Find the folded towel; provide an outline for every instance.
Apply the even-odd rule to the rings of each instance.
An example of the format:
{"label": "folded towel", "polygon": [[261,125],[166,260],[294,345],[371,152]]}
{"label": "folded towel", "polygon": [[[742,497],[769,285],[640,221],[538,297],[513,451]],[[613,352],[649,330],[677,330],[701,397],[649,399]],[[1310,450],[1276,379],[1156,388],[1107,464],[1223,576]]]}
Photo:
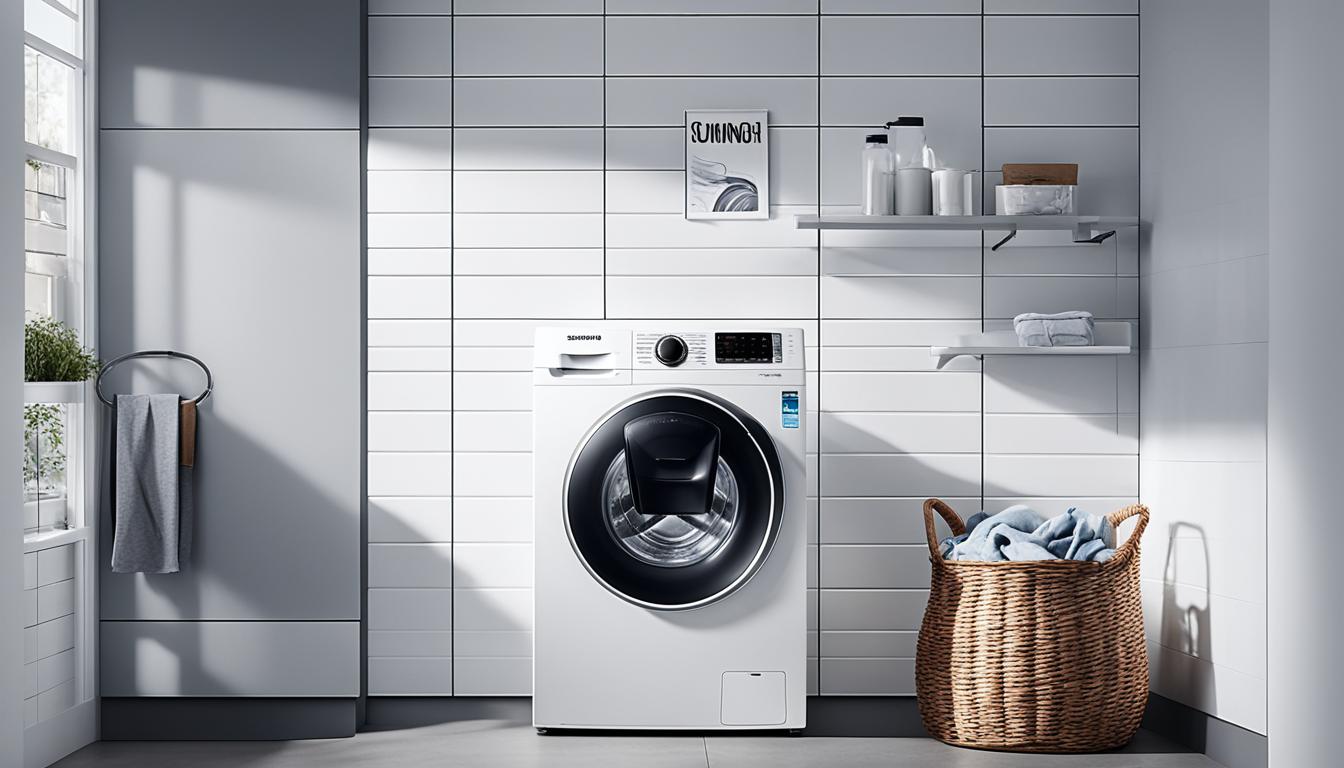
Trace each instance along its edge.
{"label": "folded towel", "polygon": [[982,512],[967,520],[967,533],[941,541],[943,559],[967,561],[1033,561],[1058,559],[1103,562],[1115,554],[1115,530],[1108,518],[1085,513],[1072,507],[1066,513],[1049,518],[1024,505],[1014,505],[992,516]]}
{"label": "folded towel", "polygon": [[1021,346],[1092,346],[1094,336],[1094,319],[1091,313],[1083,311],[1070,311],[1053,314],[1026,313],[1017,315],[1014,319],[1014,326]]}
{"label": "folded towel", "polygon": [[111,566],[114,572],[172,573],[179,571],[190,545],[190,476],[186,478],[187,499],[185,527],[181,494],[183,490],[179,428],[180,422],[179,395],[118,395],[115,419],[114,525]]}

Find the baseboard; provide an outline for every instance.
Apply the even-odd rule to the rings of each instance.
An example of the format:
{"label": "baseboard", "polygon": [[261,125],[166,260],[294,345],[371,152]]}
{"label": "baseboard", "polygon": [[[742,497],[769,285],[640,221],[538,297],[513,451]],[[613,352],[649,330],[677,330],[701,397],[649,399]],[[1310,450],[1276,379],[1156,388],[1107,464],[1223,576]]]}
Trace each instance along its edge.
{"label": "baseboard", "polygon": [[1204,754],[1227,768],[1265,768],[1268,764],[1267,737],[1222,720],[1181,703],[1156,694],[1151,694],[1142,727],[1172,741]]}
{"label": "baseboard", "polygon": [[351,737],[357,732],[357,698],[192,698],[160,697],[156,698],[103,698],[101,702],[101,740],[280,740]]}
{"label": "baseboard", "polygon": [[[531,697],[369,697],[363,730],[377,731],[421,727],[434,724],[472,720],[499,720],[514,724],[530,724],[532,720]],[[871,737],[926,737],[913,697],[811,697],[807,699],[808,723],[804,734],[811,736]],[[733,731],[722,734],[738,733],[751,735],[756,731]]]}

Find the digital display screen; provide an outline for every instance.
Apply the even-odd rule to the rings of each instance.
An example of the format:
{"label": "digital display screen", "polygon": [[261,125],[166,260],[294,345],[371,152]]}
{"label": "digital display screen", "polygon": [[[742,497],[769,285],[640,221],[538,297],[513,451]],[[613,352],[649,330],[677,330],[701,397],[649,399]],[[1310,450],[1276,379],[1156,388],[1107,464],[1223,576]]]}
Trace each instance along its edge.
{"label": "digital display screen", "polygon": [[715,361],[720,364],[768,364],[782,362],[781,335],[777,333],[714,333]]}

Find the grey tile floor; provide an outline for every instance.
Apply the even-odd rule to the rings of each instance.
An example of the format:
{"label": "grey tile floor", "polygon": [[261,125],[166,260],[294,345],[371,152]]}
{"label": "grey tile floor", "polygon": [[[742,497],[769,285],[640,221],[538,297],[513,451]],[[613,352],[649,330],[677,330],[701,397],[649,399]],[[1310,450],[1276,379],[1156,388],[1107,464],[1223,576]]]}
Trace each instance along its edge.
{"label": "grey tile floor", "polygon": [[199,768],[254,766],[269,768],[372,766],[455,768],[459,766],[502,768],[707,768],[793,768],[831,766],[923,768],[1051,768],[1055,766],[1082,766],[1102,768],[1219,768],[1217,763],[1143,732],[1126,750],[1098,755],[1076,756],[1021,755],[956,749],[925,738],[856,738],[757,736],[538,736],[528,724],[510,720],[473,720],[406,729],[366,732],[349,739],[278,742],[99,742],[57,763],[60,768],[162,768],[184,766]]}

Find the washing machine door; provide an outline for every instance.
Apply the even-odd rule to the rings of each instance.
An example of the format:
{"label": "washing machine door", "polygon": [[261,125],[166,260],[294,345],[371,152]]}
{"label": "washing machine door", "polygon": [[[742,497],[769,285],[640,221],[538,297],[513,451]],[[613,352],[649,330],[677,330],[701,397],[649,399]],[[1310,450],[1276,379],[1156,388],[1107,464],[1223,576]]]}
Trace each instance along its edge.
{"label": "washing machine door", "polygon": [[649,394],[621,405],[596,424],[578,448],[566,477],[566,526],[575,552],[593,577],[622,599],[653,609],[680,610],[699,607],[724,598],[746,583],[765,561],[779,533],[784,507],[784,486],[779,458],[768,432],[757,421],[732,404],[703,392],[670,391]]}

